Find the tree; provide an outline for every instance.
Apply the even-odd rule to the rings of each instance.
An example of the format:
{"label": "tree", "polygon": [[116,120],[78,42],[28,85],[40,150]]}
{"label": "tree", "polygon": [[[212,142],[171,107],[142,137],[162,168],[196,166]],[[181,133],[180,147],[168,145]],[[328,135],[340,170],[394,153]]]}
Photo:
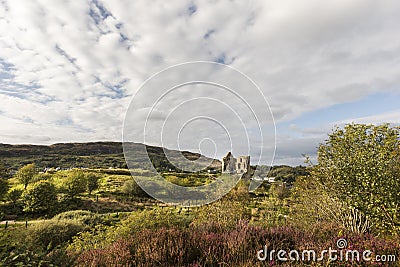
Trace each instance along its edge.
{"label": "tree", "polygon": [[92,173],[88,173],[86,176],[87,188],[87,192],[88,190],[89,195],[91,195],[92,191],[97,190],[99,186],[98,181],[99,179],[98,175]]}
{"label": "tree", "polygon": [[18,200],[20,199],[23,192],[21,189],[13,188],[8,192],[7,197],[13,204],[14,208],[15,207]]}
{"label": "tree", "polygon": [[128,180],[124,183],[122,188],[122,192],[130,197],[134,196],[141,197],[146,197],[148,196],[146,192],[138,185],[134,179],[129,179],[131,180]]}
{"label": "tree", "polygon": [[24,191],[22,197],[24,204],[24,211],[35,213],[40,213],[49,212],[51,213],[54,209],[57,203],[57,196],[56,189],[54,185],[48,181],[40,181],[31,185],[28,189]]}
{"label": "tree", "polygon": [[73,170],[64,180],[62,184],[63,191],[72,199],[78,195],[86,191],[87,185],[86,178],[82,170]]}
{"label": "tree", "polygon": [[372,218],[376,227],[382,229],[400,231],[400,197],[400,168],[399,164],[400,154],[400,127],[392,127],[387,124],[378,126],[359,124],[349,124],[342,129],[336,128],[325,143],[320,145],[318,151],[318,163],[310,173],[330,196],[346,203]]}
{"label": "tree", "polygon": [[35,164],[31,163],[33,164],[29,164],[19,169],[16,174],[16,177],[20,183],[24,185],[24,187],[25,191],[28,185],[33,179],[37,172]]}

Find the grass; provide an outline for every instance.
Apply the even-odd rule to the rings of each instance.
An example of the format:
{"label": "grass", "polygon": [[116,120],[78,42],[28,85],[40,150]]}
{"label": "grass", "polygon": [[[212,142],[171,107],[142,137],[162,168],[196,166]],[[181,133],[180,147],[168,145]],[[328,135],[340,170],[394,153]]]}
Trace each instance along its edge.
{"label": "grass", "polygon": [[[92,169],[83,171],[96,173],[100,177],[99,188],[90,195],[83,193],[78,197],[79,201],[72,206],[67,203],[63,210],[81,209],[90,211],[101,218],[99,225],[87,227],[82,234],[75,237],[83,244],[89,245],[86,250],[77,254],[77,263],[83,266],[98,266],[95,264],[113,265],[124,264],[134,257],[136,266],[153,266],[167,258],[166,266],[218,266],[222,262],[232,264],[226,266],[262,266],[256,259],[256,250],[262,248],[266,242],[275,247],[299,248],[305,245],[311,245],[318,248],[331,244],[344,230],[323,222],[305,229],[295,224],[291,216],[293,205],[290,195],[282,195],[261,188],[258,194],[249,195],[247,190],[238,190],[246,183],[240,182],[238,188],[234,189],[221,200],[209,205],[194,208],[168,207],[150,198],[127,197],[121,190],[125,182],[133,178],[125,170],[111,169]],[[165,179],[191,186],[213,182],[216,176],[205,174],[192,174],[168,172],[164,174]],[[383,237],[376,238],[360,235],[348,237],[362,248],[370,243],[387,252],[397,247]],[[0,225],[2,235],[14,232],[25,233],[33,231],[45,220],[45,225],[49,220],[31,218],[27,224],[36,226],[25,230],[25,220],[20,220],[8,225],[7,231],[4,224]],[[62,184],[62,180],[68,175],[70,171],[58,171],[51,176],[51,181],[58,185]],[[104,242],[104,248],[94,251],[90,245],[93,239]],[[11,179],[12,187],[20,187],[17,180]],[[138,170],[135,175],[148,175],[148,173]],[[118,233],[126,233],[115,238]],[[101,227],[101,231],[96,230],[97,226]],[[102,240],[111,237],[115,239]]]}

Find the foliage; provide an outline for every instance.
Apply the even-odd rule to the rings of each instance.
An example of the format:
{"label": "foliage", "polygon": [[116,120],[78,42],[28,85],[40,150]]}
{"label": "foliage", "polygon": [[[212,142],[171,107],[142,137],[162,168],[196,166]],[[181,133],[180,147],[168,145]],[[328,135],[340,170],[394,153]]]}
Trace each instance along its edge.
{"label": "foliage", "polygon": [[[19,266],[72,266],[75,259],[72,255],[67,255],[66,250],[62,248],[57,248],[49,252],[47,251],[47,247],[43,247],[43,249],[37,245],[36,240],[26,237],[32,232],[32,228],[24,229],[26,228],[18,229],[14,229],[0,230],[0,267]],[[63,228],[61,231],[65,231]]]}
{"label": "foliage", "polygon": [[122,188],[124,183],[128,180],[132,179],[132,176],[128,175],[107,175],[99,179],[99,187],[98,192],[100,193],[115,194],[120,192]]}
{"label": "foliage", "polygon": [[308,170],[303,166],[292,167],[284,165],[280,166],[275,166],[271,167],[271,169],[268,174],[269,177],[275,177],[275,180],[278,181],[287,182],[285,183],[291,184],[295,182],[296,178],[300,176],[304,176],[308,175]]}
{"label": "foliage", "polygon": [[[314,249],[318,251],[336,246],[337,239],[344,236],[350,247],[360,250],[370,249],[376,254],[394,254],[399,258],[400,245],[397,237],[378,230],[394,230],[398,225],[398,209],[395,191],[399,192],[398,183],[400,162],[398,128],[386,126],[349,125],[344,130],[336,129],[319,149],[319,165],[310,168],[282,166],[271,167],[269,174],[278,181],[258,190],[262,196],[255,194],[249,195],[247,181],[241,180],[235,188],[220,200],[208,205],[193,208],[169,207],[152,207],[156,202],[149,198],[127,202],[122,193],[131,196],[145,196],[130,175],[149,177],[152,173],[141,170],[130,171],[121,169],[71,170],[50,171],[36,176],[30,181],[22,197],[25,210],[31,212],[28,216],[35,217],[56,211],[67,210],[48,220],[30,222],[27,229],[21,222],[0,230],[0,266],[261,266],[270,265],[309,266],[311,263],[271,262],[261,262],[256,259],[257,251],[267,245],[270,250]],[[44,164],[61,162],[67,166],[80,166],[112,165],[115,159],[122,156],[112,149],[113,144],[61,144],[63,153],[51,156],[47,155]],[[194,186],[212,181],[218,175],[167,172],[162,174],[166,179],[186,186]],[[7,196],[18,205],[23,205],[17,199],[24,185],[16,185],[16,177],[7,180],[12,188]],[[138,209],[123,218],[123,214],[97,214],[88,210],[105,211],[105,203],[109,212],[118,206],[127,210]],[[0,204],[0,213],[20,215],[9,200]],[[158,154],[160,149],[153,147],[150,151],[159,168],[164,170],[169,167]],[[334,266],[370,266],[369,263],[345,262],[336,262]],[[57,198],[55,186],[66,195],[55,210]],[[85,194],[78,198],[86,189],[90,195],[94,189],[99,198],[96,202]],[[294,185],[292,189],[282,186],[284,182]],[[331,262],[323,261],[320,265],[331,266]],[[265,176],[270,168],[265,166]],[[112,155],[103,153],[117,153]]]}
{"label": "foliage", "polygon": [[72,220],[88,226],[94,226],[103,223],[105,223],[104,215],[100,215],[86,210],[70,210],[72,211],[67,211],[59,214],[53,217],[52,221],[68,220]]}
{"label": "foliage", "polygon": [[[257,251],[267,246],[269,251],[286,250],[284,251],[296,250],[300,252],[304,249],[313,249],[317,251],[336,247],[336,242],[339,237],[328,234],[306,231],[291,227],[272,227],[268,228],[250,225],[241,220],[232,228],[219,227],[209,228],[194,226],[187,228],[178,228],[174,227],[142,230],[132,235],[125,236],[104,247],[95,247],[77,251],[78,257],[76,262],[77,266],[206,266],[258,266],[262,265],[275,266],[280,263],[273,261],[260,262],[257,258]],[[355,235],[344,236],[348,241],[349,247],[363,251],[367,249],[373,250],[374,254],[392,254],[399,255],[400,244],[393,240],[387,240],[369,235]],[[334,266],[374,266],[375,263],[364,262],[359,264],[355,262],[336,262]],[[309,262],[295,262],[294,266],[309,266]],[[330,266],[327,256],[321,264],[325,266]],[[283,267],[292,264],[289,262],[282,262]]]}
{"label": "foliage", "polygon": [[93,191],[99,188],[99,182],[98,184],[99,176],[93,173],[89,173],[87,174],[86,175],[86,183],[87,190],[90,196],[92,192]]}
{"label": "foliage", "polygon": [[72,252],[79,253],[93,249],[103,249],[107,247],[117,240],[122,237],[115,231],[116,227],[113,226],[107,227],[103,225],[96,225],[88,231],[84,231],[79,233],[72,238],[72,242],[68,245],[67,249]]}
{"label": "foliage", "polygon": [[54,185],[48,181],[40,181],[30,186],[29,188],[24,192],[22,196],[24,204],[24,211],[33,213],[37,213],[41,214],[46,213],[51,213],[54,211],[57,204],[57,196],[56,189]]}
{"label": "foliage", "polygon": [[122,235],[131,234],[135,233],[143,229],[155,229],[163,227],[186,227],[191,223],[191,218],[186,215],[179,212],[173,209],[167,207],[163,208],[156,207],[150,210],[145,210],[136,212],[132,212],[129,217],[122,221],[118,231],[122,233]]}
{"label": "foliage", "polygon": [[0,162],[0,178],[8,178],[8,171],[6,167],[4,166],[3,162]]}
{"label": "foliage", "polygon": [[20,183],[24,185],[24,189],[26,189],[28,185],[33,179],[36,174],[37,174],[36,165],[31,163],[31,164],[26,165],[18,170],[15,176],[16,176]]}
{"label": "foliage", "polygon": [[246,220],[250,219],[250,210],[246,206],[246,205],[239,201],[231,201],[224,199],[218,201],[208,205],[200,207],[195,213],[192,225],[211,227],[215,226],[226,227],[227,229],[231,228],[235,225],[241,220]]}
{"label": "foliage", "polygon": [[400,233],[400,182],[400,167],[399,163],[400,155],[399,141],[400,137],[400,127],[391,127],[387,124],[378,126],[359,124],[348,124],[343,129],[337,128],[331,133],[327,141],[319,146],[318,153],[318,165],[313,168],[311,174],[331,197],[336,198],[366,215],[370,216],[377,228],[389,230]]}
{"label": "foliage", "polygon": [[256,225],[261,225],[267,227],[285,226],[289,224],[288,221],[292,219],[291,208],[291,204],[287,198],[283,199],[276,198],[271,196],[269,197],[265,197],[257,199],[253,206],[251,210],[251,224]]}
{"label": "foliage", "polygon": [[79,251],[87,250],[93,248],[104,248],[121,238],[130,235],[134,235],[145,229],[155,230],[164,227],[172,227],[185,228],[189,226],[191,219],[189,216],[168,208],[153,208],[155,209],[133,212],[117,226],[105,227],[102,225],[97,225],[90,231],[81,233],[73,239],[73,243],[68,247],[72,250]]}
{"label": "foliage", "polygon": [[287,187],[286,183],[282,182],[276,182],[272,184],[269,189],[269,193],[271,196],[282,200],[282,199],[286,198],[290,196],[290,191]]}
{"label": "foliage", "polygon": [[138,185],[134,179],[132,177],[132,179],[125,181],[125,183],[123,185],[121,190],[122,192],[130,197],[134,196],[139,197],[148,197],[147,193],[139,186]]}
{"label": "foliage", "polygon": [[241,220],[250,220],[250,209],[248,206],[250,200],[248,190],[248,182],[240,181],[230,192],[221,199],[211,204],[206,205],[200,207],[194,211],[194,218],[192,224],[199,226],[211,226],[215,225],[230,228],[237,224]]}
{"label": "foliage", "polygon": [[337,230],[336,232],[342,232],[344,231],[356,233],[363,233],[371,231],[371,222],[368,216],[353,207],[349,207],[346,203],[337,198],[331,197],[315,179],[315,178],[311,176],[301,177],[296,180],[292,195],[292,206],[291,204],[292,211],[291,215],[292,223],[298,227],[309,229],[314,227],[321,222],[328,224],[334,225]]}
{"label": "foliage", "polygon": [[85,225],[80,222],[76,220],[65,219],[55,220],[53,219],[35,223],[28,227],[26,234],[26,241],[33,247],[37,247],[43,250],[50,250],[70,240],[78,233],[86,229]]}
{"label": "foliage", "polygon": [[52,176],[51,172],[46,172],[44,173],[39,173],[35,175],[31,181],[33,183],[43,180],[51,180]]}
{"label": "foliage", "polygon": [[9,184],[7,180],[8,179],[0,178],[0,199],[1,199],[5,196],[7,192],[9,187]]}
{"label": "foliage", "polygon": [[195,174],[189,173],[173,173],[173,175],[169,174],[163,174],[162,176],[168,181],[172,183],[180,186],[189,187],[196,187],[208,184],[212,182],[213,180],[209,177],[212,176],[208,174],[204,174],[196,173]]}
{"label": "foliage", "polygon": [[13,203],[14,207],[19,199],[20,199],[23,192],[23,190],[17,188],[13,188],[9,190],[7,194],[7,198]]}
{"label": "foliage", "polygon": [[78,195],[86,191],[87,185],[87,181],[84,172],[81,170],[76,169],[68,173],[68,175],[62,182],[62,192],[66,193],[68,197],[72,199]]}

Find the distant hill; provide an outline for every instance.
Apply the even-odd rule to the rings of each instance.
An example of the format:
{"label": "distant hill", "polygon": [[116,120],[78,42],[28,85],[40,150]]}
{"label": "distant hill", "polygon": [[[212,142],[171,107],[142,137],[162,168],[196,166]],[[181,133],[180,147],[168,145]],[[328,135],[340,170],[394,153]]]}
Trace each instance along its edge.
{"label": "distant hill", "polygon": [[[43,145],[20,145],[0,144],[0,161],[9,169],[16,170],[22,166],[30,163],[34,163],[40,168],[52,167],[55,168],[72,168],[76,167],[89,168],[127,168],[124,156],[121,142],[90,142],[88,143],[60,143],[47,146]],[[167,159],[162,147],[146,146],[148,154],[155,167],[159,170],[177,170]],[[137,147],[137,155],[135,154],[132,165],[136,168],[147,168],[148,163],[147,156],[143,151],[143,144],[136,143],[132,143],[132,148]],[[184,151],[183,152],[171,150],[167,150],[174,157],[183,155],[186,159],[193,160],[200,158],[200,154]],[[221,164],[218,160],[213,160],[212,166],[215,168],[220,168]],[[212,160],[203,156],[201,158]]]}

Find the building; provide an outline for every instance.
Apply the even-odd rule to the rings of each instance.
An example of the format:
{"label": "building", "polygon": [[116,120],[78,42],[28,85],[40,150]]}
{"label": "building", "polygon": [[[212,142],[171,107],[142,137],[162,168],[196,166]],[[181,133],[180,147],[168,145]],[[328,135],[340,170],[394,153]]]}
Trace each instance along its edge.
{"label": "building", "polygon": [[248,173],[250,169],[250,156],[239,156],[238,158],[234,158],[231,152],[228,152],[226,156],[222,159],[222,173],[235,173],[239,174]]}

